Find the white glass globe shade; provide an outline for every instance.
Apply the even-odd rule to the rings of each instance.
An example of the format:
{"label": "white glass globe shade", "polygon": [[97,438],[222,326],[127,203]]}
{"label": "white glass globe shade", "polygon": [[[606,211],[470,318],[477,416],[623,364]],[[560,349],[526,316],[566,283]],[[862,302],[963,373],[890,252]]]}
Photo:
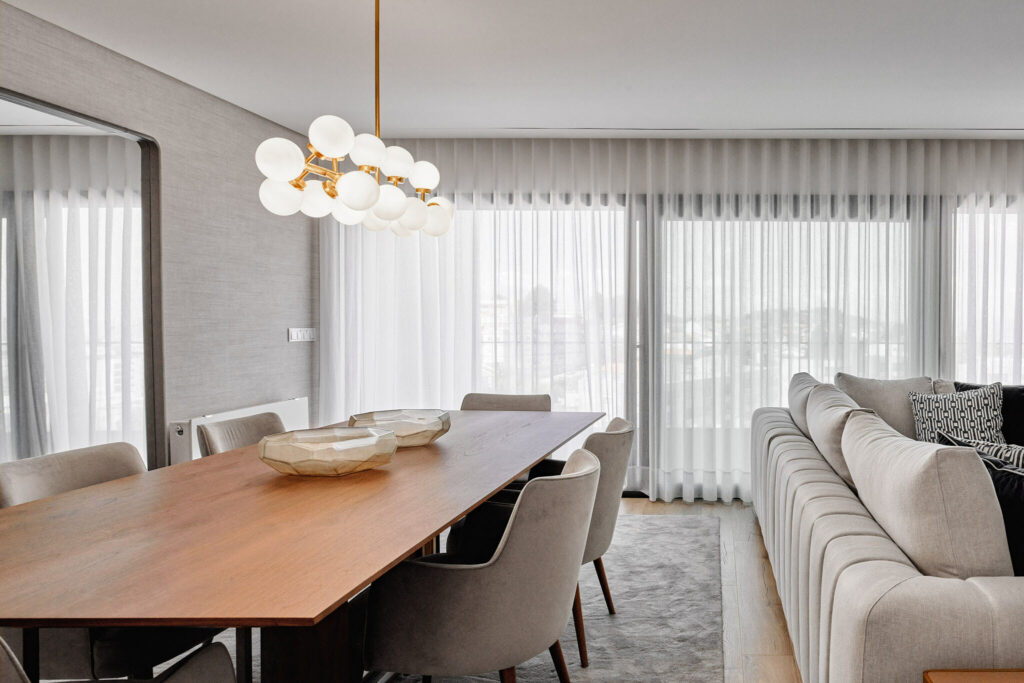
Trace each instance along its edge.
{"label": "white glass globe shade", "polygon": [[410,230],[402,226],[399,221],[392,221],[389,226],[392,232],[396,235],[400,237],[408,237],[413,235],[414,233]]}
{"label": "white glass globe shade", "polygon": [[398,219],[405,210],[407,196],[400,189],[392,185],[388,184],[380,187],[380,193],[378,201],[373,207],[373,211],[379,218],[389,221]]}
{"label": "white glass globe shade", "polygon": [[261,184],[259,190],[260,201],[267,210],[277,215],[286,216],[294,214],[300,210],[303,200],[303,192],[293,186],[289,182],[270,179],[266,179]]}
{"label": "white glass globe shade", "polygon": [[440,183],[440,175],[438,169],[431,162],[425,161],[417,161],[413,166],[412,171],[409,176],[409,182],[414,188],[419,189],[433,190]]}
{"label": "white glass globe shade", "polygon": [[454,219],[455,208],[453,202],[443,197],[432,197],[427,204],[431,205],[438,205],[445,209],[448,213],[450,218]]}
{"label": "white glass globe shade", "polygon": [[373,231],[381,231],[386,229],[390,226],[390,221],[386,221],[379,218],[371,211],[367,211],[361,224],[367,229]]}
{"label": "white glass globe shade", "polygon": [[306,186],[302,193],[302,203],[300,209],[305,215],[316,218],[322,217],[328,215],[332,211],[334,203],[333,199],[325,192],[322,181],[312,180],[306,182]]}
{"label": "white glass globe shade", "polygon": [[336,184],[338,195],[342,202],[351,209],[358,211],[364,211],[374,206],[378,199],[380,191],[380,187],[374,177],[365,172],[359,171],[352,171],[343,174]]}
{"label": "white glass globe shade", "polygon": [[310,142],[317,151],[329,158],[336,158],[346,156],[354,145],[355,137],[353,129],[345,120],[333,115],[324,115],[317,118],[311,123],[308,133]]}
{"label": "white glass globe shade", "polygon": [[286,181],[292,180],[300,176],[305,166],[305,157],[299,147],[289,140],[275,136],[264,141],[256,148],[255,159],[258,168],[266,177],[273,180]]}
{"label": "white glass globe shade", "polygon": [[406,200],[404,212],[398,220],[402,227],[411,231],[417,231],[424,227],[427,221],[428,216],[427,211],[427,206],[422,200],[417,197],[410,197]]}
{"label": "white glass globe shade", "polygon": [[414,160],[411,154],[405,148],[398,146],[391,146],[386,148],[386,155],[381,168],[382,171],[386,177],[393,177],[408,178],[412,172],[414,164]]}
{"label": "white glass globe shade", "polygon": [[331,212],[334,218],[340,223],[344,225],[359,225],[367,214],[367,210],[357,211],[350,208],[339,199],[334,199],[333,207]]}
{"label": "white glass globe shade", "polygon": [[377,137],[371,134],[363,133],[355,136],[353,148],[349,151],[349,157],[352,162],[358,166],[371,166],[376,168],[380,167],[384,160],[386,155],[386,148],[383,142]]}
{"label": "white glass globe shade", "polygon": [[452,221],[445,209],[437,205],[429,205],[427,208],[427,221],[422,230],[426,233],[435,237],[443,235],[450,229]]}

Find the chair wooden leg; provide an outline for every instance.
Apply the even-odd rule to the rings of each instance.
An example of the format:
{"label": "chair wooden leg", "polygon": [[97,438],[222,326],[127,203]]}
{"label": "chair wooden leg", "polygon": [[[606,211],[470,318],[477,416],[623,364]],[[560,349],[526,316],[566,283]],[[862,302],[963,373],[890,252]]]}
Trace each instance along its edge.
{"label": "chair wooden leg", "polygon": [[500,683],[516,683],[516,671],[514,667],[509,668],[499,671]]}
{"label": "chair wooden leg", "polygon": [[572,611],[573,620],[582,668],[589,667],[589,663],[586,640],[579,585],[577,585]]}
{"label": "chair wooden leg", "polygon": [[557,639],[554,644],[549,649],[555,668],[558,677],[559,683],[570,683],[569,675],[560,643]]}
{"label": "chair wooden leg", "polygon": [[235,632],[236,640],[236,679],[237,683],[252,683],[252,629],[248,627],[236,628]]}
{"label": "chair wooden leg", "polygon": [[606,575],[603,563],[603,558],[598,557],[593,563],[596,570],[603,594],[609,613],[613,615],[616,613]]}

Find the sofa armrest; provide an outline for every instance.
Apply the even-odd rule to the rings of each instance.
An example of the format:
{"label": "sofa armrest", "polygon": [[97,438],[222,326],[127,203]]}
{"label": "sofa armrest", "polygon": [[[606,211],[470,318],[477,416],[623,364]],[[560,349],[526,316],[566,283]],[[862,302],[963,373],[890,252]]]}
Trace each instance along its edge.
{"label": "sofa armrest", "polygon": [[[1004,619],[1013,621],[1018,632],[1024,624],[1024,580],[1011,577],[966,580],[925,576],[912,567],[892,561],[870,561],[851,566],[842,573],[837,584],[833,606],[829,666],[830,683],[888,683],[894,681],[920,681],[924,671],[930,669],[990,668],[1024,665],[1024,648],[997,654],[996,633],[996,612],[981,583],[995,593],[1012,593],[1017,601],[1002,613]],[[1021,638],[1007,634],[1006,639],[1024,642]]]}

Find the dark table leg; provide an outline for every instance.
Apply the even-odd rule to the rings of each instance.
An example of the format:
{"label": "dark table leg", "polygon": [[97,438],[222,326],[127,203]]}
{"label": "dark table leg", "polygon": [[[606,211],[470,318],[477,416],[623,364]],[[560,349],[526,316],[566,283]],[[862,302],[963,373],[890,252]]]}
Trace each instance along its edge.
{"label": "dark table leg", "polygon": [[28,678],[31,683],[38,683],[40,679],[40,653],[39,628],[26,628],[22,630],[22,666]]}
{"label": "dark table leg", "polygon": [[366,607],[366,592],[329,614],[317,625],[309,627],[269,627],[261,629],[261,667],[263,683],[354,683],[362,680],[363,674],[362,652]]}
{"label": "dark table leg", "polygon": [[252,628],[237,628],[235,633],[236,637],[236,683],[252,683]]}

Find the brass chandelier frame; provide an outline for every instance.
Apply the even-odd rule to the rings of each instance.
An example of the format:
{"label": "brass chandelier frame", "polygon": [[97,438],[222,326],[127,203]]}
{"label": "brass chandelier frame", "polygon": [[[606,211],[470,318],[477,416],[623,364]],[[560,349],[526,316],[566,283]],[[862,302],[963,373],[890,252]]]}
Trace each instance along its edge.
{"label": "brass chandelier frame", "polygon": [[[289,183],[298,190],[305,190],[307,176],[314,175],[324,179],[324,192],[333,199],[337,197],[337,182],[345,172],[339,170],[338,165],[345,157],[327,157],[316,149],[311,143],[306,143],[310,154],[306,157],[303,172]],[[374,49],[374,100],[375,136],[380,139],[380,0],[375,0]],[[361,164],[357,169],[372,175],[379,183],[380,177],[380,168]],[[395,176],[388,176],[386,180],[396,187],[405,181],[405,177]],[[430,190],[415,187],[415,193],[425,202]],[[319,160],[329,160],[332,166],[328,168],[316,163]]]}

